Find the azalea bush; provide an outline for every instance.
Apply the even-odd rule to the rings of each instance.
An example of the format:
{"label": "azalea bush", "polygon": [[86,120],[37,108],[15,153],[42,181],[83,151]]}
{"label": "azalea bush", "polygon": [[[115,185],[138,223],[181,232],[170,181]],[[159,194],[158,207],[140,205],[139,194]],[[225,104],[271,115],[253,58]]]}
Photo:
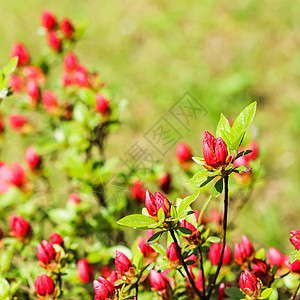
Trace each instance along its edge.
{"label": "azalea bush", "polygon": [[[199,147],[195,152],[184,142],[178,143],[172,167],[156,162],[146,175],[134,165],[126,171],[120,168],[117,157],[110,155],[109,135],[121,131],[126,124],[123,117],[124,104],[97,72],[87,68],[76,54],[76,46],[83,34],[83,29],[68,18],[59,21],[51,11],[45,10],[41,15],[39,32],[44,43],[40,57],[31,57],[30,52],[23,43],[17,42],[12,46],[10,62],[1,70],[0,87],[1,110],[0,125],[2,154],[17,153],[18,160],[0,161],[0,299],[200,299],[296,299],[299,287],[300,271],[300,230],[286,232],[286,243],[291,243],[291,253],[282,253],[274,247],[254,249],[253,242],[244,235],[238,237],[240,244],[231,234],[238,225],[233,217],[250,198],[252,190],[263,184],[263,165],[258,158],[259,146],[247,131],[256,114],[256,102],[251,103],[232,121],[222,114],[214,135],[205,130],[203,137],[203,156]],[[122,187],[122,193],[116,193],[116,189]]]}

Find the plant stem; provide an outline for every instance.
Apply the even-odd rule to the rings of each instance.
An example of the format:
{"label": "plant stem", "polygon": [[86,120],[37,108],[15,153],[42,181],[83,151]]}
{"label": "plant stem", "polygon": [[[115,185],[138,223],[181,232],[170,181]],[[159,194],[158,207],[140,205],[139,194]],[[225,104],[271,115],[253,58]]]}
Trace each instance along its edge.
{"label": "plant stem", "polygon": [[300,287],[300,281],[299,283],[296,290],[295,291],[293,295],[290,299],[291,300],[295,300]]}
{"label": "plant stem", "polygon": [[138,282],[136,282],[135,287],[136,291],[136,295],[135,300],[138,300]]}
{"label": "plant stem", "polygon": [[200,258],[201,269],[202,275],[202,281],[203,293],[205,299],[206,288],[205,285],[204,268],[203,261],[203,257],[202,252],[200,247],[198,247],[198,250]]}
{"label": "plant stem", "polygon": [[176,238],[175,234],[173,229],[170,229],[170,233],[172,237],[176,247],[180,260],[185,270],[186,274],[188,277],[193,290],[197,294],[198,298],[202,300],[203,298],[200,292],[197,288],[193,279],[183,258],[181,251],[181,249]]}
{"label": "plant stem", "polygon": [[222,246],[222,248],[219,262],[217,268],[216,272],[212,278],[212,279],[209,285],[206,299],[209,300],[215,286],[216,281],[220,271],[223,261],[224,254],[226,242],[227,223],[228,207],[228,201],[229,197],[228,188],[228,181],[229,177],[228,174],[225,174],[224,179],[225,192],[224,199],[224,208],[223,227]]}

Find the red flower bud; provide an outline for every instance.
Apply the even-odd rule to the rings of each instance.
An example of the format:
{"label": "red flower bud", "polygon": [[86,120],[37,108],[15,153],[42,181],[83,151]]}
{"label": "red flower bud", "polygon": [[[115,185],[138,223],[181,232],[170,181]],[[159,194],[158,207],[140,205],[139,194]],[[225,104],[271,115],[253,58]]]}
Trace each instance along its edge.
{"label": "red flower bud", "polygon": [[245,158],[248,160],[246,161],[255,160],[258,154],[258,145],[257,141],[251,141],[246,148],[246,149],[251,150],[252,150],[252,152],[246,155],[245,154]]}
{"label": "red flower bud", "polygon": [[300,274],[300,260],[297,260],[295,261],[291,264],[287,264],[290,272],[296,273]]}
{"label": "red flower bud", "polygon": [[81,87],[88,87],[89,85],[88,71],[87,70],[83,65],[78,65],[75,70],[74,75],[74,79],[76,84]]}
{"label": "red flower bud", "polygon": [[249,164],[246,158],[244,157],[246,156],[242,156],[240,157],[234,161],[233,166],[235,168],[240,166],[244,166],[243,165],[247,167],[248,165],[249,167]]}
{"label": "red flower bud", "polygon": [[157,192],[156,191],[154,196],[148,191],[146,191],[145,205],[148,212],[150,216],[154,216],[156,217],[158,212],[161,207],[167,217],[169,214],[171,205],[167,198],[162,195],[161,193]]}
{"label": "red flower bud", "polygon": [[18,66],[22,66],[27,65],[30,61],[30,57],[28,52],[24,44],[18,42],[14,44],[11,51],[10,56],[12,58],[17,56],[18,58]]}
{"label": "red flower bud", "polygon": [[64,87],[73,85],[73,81],[72,76],[68,73],[63,73],[62,76],[62,84]]}
{"label": "red flower bud", "polygon": [[11,166],[11,170],[9,179],[9,183],[19,188],[23,188],[26,184],[27,180],[26,174],[22,166],[17,162],[13,162]]}
{"label": "red flower bud", "polygon": [[62,247],[63,249],[64,247],[64,243],[63,239],[59,234],[54,232],[55,233],[52,233],[50,237],[50,241],[52,245],[56,244]]}
{"label": "red flower bud", "polygon": [[298,250],[300,250],[300,230],[294,230],[290,232],[291,235],[290,239],[289,239],[293,246]]}
{"label": "red flower bud", "polygon": [[[212,264],[214,265],[218,265],[220,259],[222,247],[222,244],[218,243],[213,243],[209,251],[209,258]],[[223,258],[223,264],[225,264],[225,265],[230,263],[231,253],[229,248],[227,244],[225,246]]]}
{"label": "red flower bud", "polygon": [[197,278],[195,284],[198,290],[202,292],[203,290],[203,279],[202,270],[199,270]]}
{"label": "red flower bud", "polygon": [[258,259],[254,258],[253,261],[252,269],[254,274],[256,277],[261,279],[262,281],[264,278],[264,277],[268,276],[269,268],[266,262],[260,259]]}
{"label": "red flower bud", "polygon": [[162,191],[167,194],[170,192],[171,179],[171,175],[169,174],[165,174],[158,179],[159,185]]}
{"label": "red flower bud", "polygon": [[49,31],[47,35],[47,40],[48,46],[54,50],[56,52],[61,52],[62,50],[62,44],[61,40],[56,32],[52,31]]}
{"label": "red flower bud", "polygon": [[71,53],[67,53],[65,56],[63,63],[64,70],[67,72],[71,72],[71,71],[75,70],[75,69],[78,65],[78,61],[76,55],[74,53],[70,52]]}
{"label": "red flower bud", "polygon": [[37,249],[37,255],[38,259],[42,264],[47,265],[52,261],[55,261],[56,259],[56,252],[52,244],[48,242],[45,240],[43,240],[41,244],[38,244]]}
{"label": "red flower bud", "polygon": [[226,298],[227,298],[229,297],[225,294],[225,290],[226,286],[224,283],[221,283],[219,287],[219,289],[218,300],[222,300]]}
{"label": "red flower bud", "polygon": [[39,169],[39,168],[41,164],[41,158],[37,153],[34,147],[28,147],[26,151],[25,158],[26,162],[31,169],[34,170]]}
{"label": "red flower bud", "polygon": [[9,182],[11,175],[11,171],[8,165],[8,164],[5,163],[0,161],[0,194],[7,193],[10,187]]}
{"label": "red flower bud", "polygon": [[112,271],[109,277],[111,278],[109,278],[111,283],[114,285],[115,282],[119,279],[118,276],[117,272],[116,271]]}
{"label": "red flower bud", "polygon": [[145,189],[143,188],[143,184],[140,180],[136,179],[135,179],[132,186],[130,190],[131,196],[137,203],[143,203],[145,199],[146,193]]}
{"label": "red flower bud", "polygon": [[26,90],[27,94],[30,98],[33,105],[37,105],[35,104],[37,103],[39,98],[40,92],[39,88],[35,80],[29,80],[26,86]]}
{"label": "red flower bud", "polygon": [[153,253],[157,253],[156,252],[151,246],[146,244],[145,240],[141,237],[139,240],[138,245],[139,248],[143,254],[144,257],[147,257]]}
{"label": "red flower bud", "polygon": [[75,31],[73,26],[71,22],[68,18],[64,18],[62,21],[61,26],[61,31],[64,35],[65,37],[69,39],[73,37],[74,33],[74,31]]}
{"label": "red flower bud", "polygon": [[185,259],[185,261],[193,261],[194,263],[188,266],[190,267],[193,268],[191,267],[196,267],[197,265],[198,257],[196,255],[192,254],[190,256]]}
{"label": "red flower bud", "polygon": [[0,114],[0,133],[1,135],[4,131],[5,130],[4,123],[1,113]]}
{"label": "red flower bud", "polygon": [[94,300],[104,300],[108,298],[112,298],[114,296],[115,292],[115,290],[113,284],[109,281],[102,277],[99,277],[98,280],[94,280],[93,284],[95,295],[95,296]]}
{"label": "red flower bud", "polygon": [[206,164],[214,168],[217,168],[226,164],[226,159],[228,155],[228,152],[227,147],[225,143],[222,138],[215,139],[213,135],[206,131],[203,136],[203,153]]}
{"label": "red flower bud", "polygon": [[41,26],[45,28],[49,31],[55,29],[57,25],[57,22],[55,17],[53,13],[49,10],[44,10],[41,15],[40,20]]}
{"label": "red flower bud", "polygon": [[33,66],[26,66],[25,68],[24,66],[23,73],[24,75],[29,82],[29,80],[33,80],[38,84],[40,84],[44,82],[45,76],[40,68]]}
{"label": "red flower bud", "polygon": [[240,288],[242,291],[244,293],[248,295],[254,299],[256,299],[259,295],[260,284],[258,280],[255,276],[255,275],[250,272],[247,270],[245,270],[241,275],[239,281]]}
{"label": "red flower bud", "polygon": [[24,86],[24,81],[22,77],[18,75],[13,74],[13,75],[10,76],[9,80],[9,84],[13,91],[13,92],[18,93],[16,92],[21,92]]}
{"label": "red flower bud", "polygon": [[19,132],[22,132],[23,126],[28,123],[27,122],[26,118],[20,115],[10,115],[9,118],[9,122],[12,129]]}
{"label": "red flower bud", "polygon": [[267,256],[270,266],[271,267],[272,267],[276,264],[279,270],[285,264],[286,256],[281,253],[280,251],[275,248],[270,248],[268,253]]}
{"label": "red flower bud", "polygon": [[30,225],[25,219],[20,216],[15,216],[17,215],[13,214],[10,216],[10,220],[9,223],[12,235],[21,241],[24,241],[24,239],[30,237],[32,233],[32,230]]}
{"label": "red flower bud", "polygon": [[57,97],[51,90],[45,90],[43,94],[42,99],[44,106],[47,112],[51,114],[57,114],[59,110],[58,104]]}
{"label": "red flower bud", "polygon": [[86,258],[83,259],[78,261],[78,265],[77,270],[78,276],[82,283],[85,284],[89,283],[92,279],[94,270],[91,264],[89,264]]}
{"label": "red flower bud", "polygon": [[69,198],[69,202],[73,203],[73,204],[77,205],[81,202],[80,197],[77,193],[74,193],[70,194]]}
{"label": "red flower bud", "polygon": [[108,100],[100,93],[97,93],[95,97],[96,109],[99,112],[103,115],[109,115],[110,113],[110,108]]}
{"label": "red flower bud", "polygon": [[101,275],[105,278],[111,277],[110,276],[112,272],[112,268],[108,265],[104,265],[102,266],[101,266],[99,270]]}
{"label": "red flower bud", "polygon": [[[52,278],[45,274],[42,274],[35,279],[35,286],[36,292],[38,297],[41,296],[55,296],[56,292],[54,281],[53,282]],[[51,299],[49,298],[47,298],[47,299]],[[52,299],[52,297],[51,298]]]}
{"label": "red flower bud", "polygon": [[192,156],[192,152],[190,147],[185,143],[183,142],[179,142],[176,149],[176,154],[177,160],[181,163],[188,161],[190,161]]}
{"label": "red flower bud", "polygon": [[254,256],[254,250],[253,246],[250,241],[249,241],[245,235],[242,236],[241,244],[242,245],[240,245],[236,243],[235,246],[234,251],[235,259],[238,264],[241,264]]}
{"label": "red flower bud", "polygon": [[155,270],[152,269],[150,272],[150,281],[151,285],[155,290],[160,291],[166,288],[166,284],[165,280],[162,275]]}
{"label": "red flower bud", "polygon": [[127,272],[132,265],[131,261],[128,258],[128,257],[121,252],[117,250],[116,251],[116,256],[115,263],[116,271],[117,269],[118,273],[123,274]]}
{"label": "red flower bud", "polygon": [[172,242],[168,247],[166,253],[167,256],[169,260],[174,261],[179,261],[179,255],[176,248],[175,242]]}

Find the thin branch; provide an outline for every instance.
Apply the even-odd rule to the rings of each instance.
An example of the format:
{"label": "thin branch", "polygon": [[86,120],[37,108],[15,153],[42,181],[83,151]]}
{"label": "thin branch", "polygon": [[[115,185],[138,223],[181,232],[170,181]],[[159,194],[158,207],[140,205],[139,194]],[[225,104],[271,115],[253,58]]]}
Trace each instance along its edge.
{"label": "thin branch", "polygon": [[300,287],[300,281],[299,283],[296,290],[295,291],[293,295],[290,299],[291,300],[295,300]]}
{"label": "thin branch", "polygon": [[204,274],[204,270],[203,257],[202,252],[200,247],[198,247],[199,257],[200,255],[200,261],[202,276],[202,282],[203,292],[204,298],[206,293],[205,279]]}

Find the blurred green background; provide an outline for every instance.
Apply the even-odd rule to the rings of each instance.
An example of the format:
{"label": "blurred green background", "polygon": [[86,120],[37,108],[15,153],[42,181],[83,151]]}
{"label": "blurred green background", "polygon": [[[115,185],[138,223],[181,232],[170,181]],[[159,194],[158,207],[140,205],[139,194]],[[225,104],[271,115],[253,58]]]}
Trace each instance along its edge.
{"label": "blurred green background", "polygon": [[[7,63],[11,47],[18,39],[26,44],[33,58],[38,55],[46,40],[38,35],[39,17],[42,10],[47,8],[53,11],[59,19],[69,16],[77,26],[87,24],[83,40],[75,48],[81,62],[91,70],[99,71],[103,79],[109,84],[116,102],[127,99],[128,106],[127,125],[110,138],[110,155],[121,155],[133,141],[141,137],[154,122],[162,116],[168,116],[168,109],[188,91],[207,109],[208,114],[192,124],[192,133],[180,128],[185,141],[192,145],[194,154],[202,156],[202,135],[205,130],[214,131],[221,111],[233,120],[238,112],[253,100],[258,101],[258,111],[249,137],[257,139],[260,145],[260,158],[265,171],[265,184],[254,192],[250,201],[235,220],[239,226],[237,237],[243,232],[256,241],[255,246],[274,246],[283,251],[291,250],[288,239],[290,230],[300,228],[299,219],[300,205],[299,196],[300,167],[299,150],[300,124],[300,2],[288,0],[248,0],[226,1],[209,0],[195,1],[155,1],[113,0],[107,1],[83,0],[25,0],[0,0],[1,29],[0,34],[0,66]],[[174,160],[175,146],[163,160]]]}

